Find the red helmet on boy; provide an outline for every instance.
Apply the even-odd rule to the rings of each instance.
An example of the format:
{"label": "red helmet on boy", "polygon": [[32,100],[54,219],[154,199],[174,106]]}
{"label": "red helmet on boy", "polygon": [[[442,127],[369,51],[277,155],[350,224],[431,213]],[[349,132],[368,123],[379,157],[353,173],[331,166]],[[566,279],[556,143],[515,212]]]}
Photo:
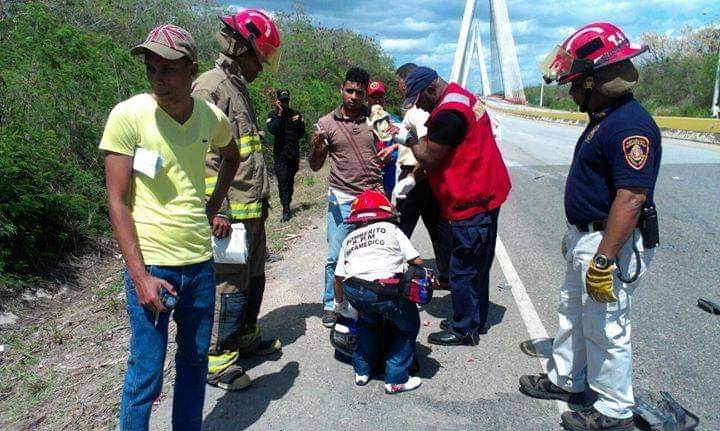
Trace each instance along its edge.
{"label": "red helmet on boy", "polygon": [[621,29],[613,24],[602,22],[596,22],[584,26],[575,32],[549,54],[540,66],[544,79],[548,84],[556,80],[560,84],[564,84],[585,76],[592,75],[594,71],[602,67],[638,56],[647,50],[648,46],[632,44]]}
{"label": "red helmet on boy", "polygon": [[387,220],[397,217],[393,209],[391,204],[382,192],[374,190],[366,190],[356,197],[351,206],[350,214],[347,220],[348,223],[359,223],[373,221]]}

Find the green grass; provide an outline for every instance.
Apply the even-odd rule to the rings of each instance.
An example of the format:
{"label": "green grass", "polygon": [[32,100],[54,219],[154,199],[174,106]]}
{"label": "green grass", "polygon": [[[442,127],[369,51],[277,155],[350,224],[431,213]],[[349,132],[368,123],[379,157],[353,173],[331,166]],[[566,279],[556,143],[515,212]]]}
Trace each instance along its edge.
{"label": "green grass", "polygon": [[17,331],[9,331],[4,336],[5,352],[0,363],[0,404],[0,416],[3,420],[12,422],[20,418],[31,407],[45,400],[56,379],[51,373],[37,370],[43,348],[46,344],[41,331],[34,331],[32,327]]}

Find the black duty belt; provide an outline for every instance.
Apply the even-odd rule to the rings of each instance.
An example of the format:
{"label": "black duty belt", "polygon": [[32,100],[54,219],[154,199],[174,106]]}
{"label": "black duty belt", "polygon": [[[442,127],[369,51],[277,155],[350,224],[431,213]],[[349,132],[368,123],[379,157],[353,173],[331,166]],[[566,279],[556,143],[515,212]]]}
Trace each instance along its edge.
{"label": "black duty belt", "polygon": [[579,231],[585,233],[589,232],[602,231],[606,229],[607,223],[606,221],[595,221],[595,222],[575,224],[574,225]]}
{"label": "black duty belt", "polygon": [[[593,222],[587,223],[573,224],[579,231],[584,233],[600,231],[604,231],[607,226],[607,221],[595,221]],[[641,228],[642,226],[642,218],[640,218],[637,223],[636,227]]]}

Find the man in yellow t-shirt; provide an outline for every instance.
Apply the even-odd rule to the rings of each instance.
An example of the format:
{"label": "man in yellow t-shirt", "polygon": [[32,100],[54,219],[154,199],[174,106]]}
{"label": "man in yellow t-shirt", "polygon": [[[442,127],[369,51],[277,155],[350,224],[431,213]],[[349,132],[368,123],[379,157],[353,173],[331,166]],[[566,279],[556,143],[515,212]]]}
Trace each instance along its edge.
{"label": "man in yellow t-shirt", "polygon": [[[208,348],[212,329],[215,294],[215,281],[212,257],[210,220],[214,218],[239,164],[239,153],[232,136],[228,119],[219,109],[191,95],[191,84],[198,71],[197,48],[191,35],[181,27],[162,25],[154,29],[144,42],[130,50],[133,55],[143,55],[151,92],[138,95],[118,104],[111,112],[99,147],[104,150],[109,212],[114,232],[126,264],[125,279],[128,312],[132,335],[120,413],[120,429],[125,430],[147,430],[153,402],[161,392],[170,311],[161,298],[173,296],[177,301],[173,314],[177,327],[176,377],[172,419],[174,430],[201,430]],[[210,145],[223,156],[215,192],[205,204],[204,159]]]}

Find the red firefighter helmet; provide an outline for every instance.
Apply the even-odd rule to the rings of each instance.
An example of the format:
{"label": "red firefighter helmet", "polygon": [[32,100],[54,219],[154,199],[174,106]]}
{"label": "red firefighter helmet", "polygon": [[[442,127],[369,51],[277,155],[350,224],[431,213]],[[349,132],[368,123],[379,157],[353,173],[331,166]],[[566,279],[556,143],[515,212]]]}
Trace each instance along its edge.
{"label": "red firefighter helmet", "polygon": [[350,214],[347,220],[348,223],[361,223],[371,221],[387,220],[397,217],[393,209],[391,204],[382,192],[375,190],[365,190],[352,202]]}
{"label": "red firefighter helmet", "polygon": [[255,53],[260,61],[267,64],[271,70],[276,71],[279,64],[281,51],[280,49],[281,41],[279,32],[273,20],[262,11],[251,9],[245,9],[233,15],[220,16],[220,18],[226,26],[238,33],[244,39],[250,43]]}
{"label": "red firefighter helmet", "polygon": [[575,32],[549,54],[540,65],[544,80],[548,83],[556,81],[560,84],[564,84],[584,76],[590,75],[596,70],[602,67],[638,56],[647,50],[647,46],[632,44],[621,29],[613,24],[602,22],[596,22],[584,26]]}

